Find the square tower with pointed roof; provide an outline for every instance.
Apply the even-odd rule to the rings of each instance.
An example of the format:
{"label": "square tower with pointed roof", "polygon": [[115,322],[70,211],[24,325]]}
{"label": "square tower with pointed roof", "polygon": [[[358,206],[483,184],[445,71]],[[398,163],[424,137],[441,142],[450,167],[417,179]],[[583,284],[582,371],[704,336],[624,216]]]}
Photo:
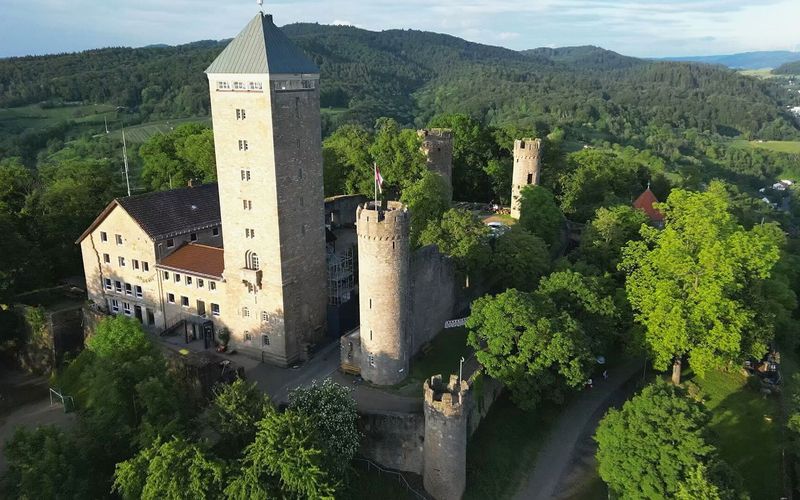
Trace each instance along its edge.
{"label": "square tower with pointed roof", "polygon": [[224,278],[226,282],[226,323],[232,334],[231,342],[241,351],[255,351],[263,359],[286,365],[301,357],[304,346],[320,339],[324,333],[327,301],[323,179],[322,174],[319,68],[279,30],[269,15],[257,14],[206,70],[209,81],[224,248]]}

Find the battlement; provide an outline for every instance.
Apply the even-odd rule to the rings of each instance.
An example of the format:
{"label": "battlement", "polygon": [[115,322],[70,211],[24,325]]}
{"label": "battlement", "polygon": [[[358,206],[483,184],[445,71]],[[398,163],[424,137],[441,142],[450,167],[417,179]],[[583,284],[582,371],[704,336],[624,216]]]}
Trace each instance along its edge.
{"label": "battlement", "polygon": [[453,133],[451,129],[439,128],[433,128],[431,129],[422,129],[417,131],[419,137],[424,140],[428,139],[439,140],[452,140]]}
{"label": "battlement", "polygon": [[359,206],[356,212],[357,226],[357,233],[359,238],[389,240],[408,239],[409,233],[410,215],[406,206],[398,201],[389,201],[386,208],[377,210],[374,202],[369,202]]}
{"label": "battlement", "polygon": [[441,375],[436,375],[425,381],[423,387],[425,404],[445,416],[460,416],[463,414],[469,385],[467,381],[463,380],[459,381],[457,375],[450,375],[449,382],[445,384]]}
{"label": "battlement", "polygon": [[537,155],[541,152],[542,143],[541,139],[535,138],[525,138],[520,140],[515,140],[514,145],[514,150],[515,156],[522,154],[527,153],[531,155]]}

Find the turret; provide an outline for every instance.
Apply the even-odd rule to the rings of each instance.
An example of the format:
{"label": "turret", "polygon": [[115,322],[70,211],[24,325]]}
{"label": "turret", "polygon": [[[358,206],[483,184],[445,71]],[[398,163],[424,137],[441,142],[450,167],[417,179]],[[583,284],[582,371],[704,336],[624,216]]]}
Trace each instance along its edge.
{"label": "turret", "polygon": [[389,201],[386,210],[376,210],[375,203],[371,202],[357,208],[358,259],[359,263],[359,289],[361,356],[361,375],[365,380],[378,385],[392,385],[401,381],[408,375],[410,350],[409,323],[408,319],[410,275],[409,213],[402,203]]}
{"label": "turret", "polygon": [[424,468],[423,479],[425,489],[435,500],[460,500],[465,490],[466,478],[467,429],[469,384],[455,375],[450,376],[449,383],[445,384],[441,375],[437,375],[425,381],[423,386],[424,400],[425,434],[423,449]]}
{"label": "turret", "polygon": [[541,163],[542,143],[540,139],[525,138],[521,140],[516,140],[514,144],[514,157],[511,200],[511,216],[519,220],[520,212],[520,193],[525,186],[532,185],[538,185],[540,176]]}
{"label": "turret", "polygon": [[418,134],[422,141],[421,149],[426,158],[426,163],[429,170],[441,174],[452,194],[453,147],[452,130],[436,128],[419,130]]}

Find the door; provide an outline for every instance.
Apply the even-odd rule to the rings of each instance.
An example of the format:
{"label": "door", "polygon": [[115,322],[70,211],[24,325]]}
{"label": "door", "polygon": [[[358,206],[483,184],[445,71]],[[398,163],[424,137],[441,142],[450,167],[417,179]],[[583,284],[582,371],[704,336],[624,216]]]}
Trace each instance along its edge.
{"label": "door", "polygon": [[206,314],[205,305],[204,301],[200,300],[197,300],[196,305],[197,314],[200,316],[204,316]]}
{"label": "door", "polygon": [[134,309],[134,314],[137,320],[141,323],[143,323],[143,317],[142,310],[141,306],[135,304]]}

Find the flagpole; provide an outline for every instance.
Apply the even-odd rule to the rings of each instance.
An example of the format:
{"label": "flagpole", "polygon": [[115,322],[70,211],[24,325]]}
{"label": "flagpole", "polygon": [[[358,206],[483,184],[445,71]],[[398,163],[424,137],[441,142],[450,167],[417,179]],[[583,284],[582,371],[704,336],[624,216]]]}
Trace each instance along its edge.
{"label": "flagpole", "polygon": [[373,178],[374,184],[375,210],[379,212],[378,199],[378,182],[377,165],[375,161],[373,164]]}

